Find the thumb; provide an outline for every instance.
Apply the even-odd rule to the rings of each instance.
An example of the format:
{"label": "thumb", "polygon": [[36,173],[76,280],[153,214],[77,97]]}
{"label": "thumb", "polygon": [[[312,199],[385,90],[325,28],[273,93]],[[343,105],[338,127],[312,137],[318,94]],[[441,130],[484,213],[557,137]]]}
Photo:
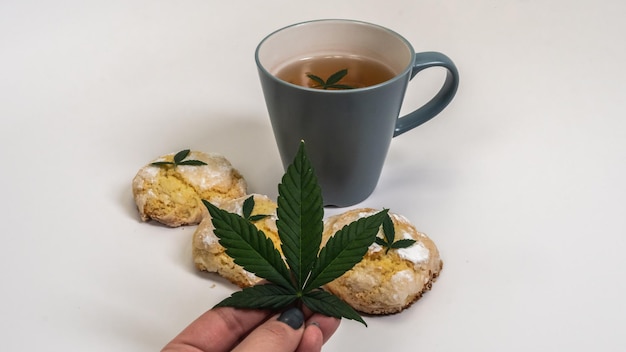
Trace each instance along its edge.
{"label": "thumb", "polygon": [[297,308],[290,308],[278,316],[273,317],[252,331],[232,352],[248,352],[252,351],[259,352],[291,352],[295,351],[299,344],[304,332],[303,324],[304,322],[304,314]]}

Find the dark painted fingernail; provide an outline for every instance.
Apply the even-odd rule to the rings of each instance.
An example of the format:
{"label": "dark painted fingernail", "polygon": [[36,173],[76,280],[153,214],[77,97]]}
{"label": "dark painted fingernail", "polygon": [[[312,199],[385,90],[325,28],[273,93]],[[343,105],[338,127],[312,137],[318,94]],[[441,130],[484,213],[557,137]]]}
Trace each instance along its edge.
{"label": "dark painted fingernail", "polygon": [[280,321],[288,325],[295,330],[299,329],[303,325],[304,321],[304,315],[300,309],[294,307],[289,309],[285,311],[278,317],[278,321]]}

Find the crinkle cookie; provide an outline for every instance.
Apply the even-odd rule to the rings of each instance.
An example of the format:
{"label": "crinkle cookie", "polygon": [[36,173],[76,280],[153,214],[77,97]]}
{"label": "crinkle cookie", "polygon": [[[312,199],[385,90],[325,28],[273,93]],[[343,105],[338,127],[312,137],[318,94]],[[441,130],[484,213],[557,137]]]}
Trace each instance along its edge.
{"label": "crinkle cookie", "polygon": [[200,200],[205,199],[217,205],[223,201],[240,197],[246,194],[247,186],[243,177],[224,156],[214,153],[208,154],[197,151],[191,151],[184,160],[200,160],[207,165],[153,165],[154,162],[173,162],[175,153],[162,156],[140,169],[134,178],[132,184],[133,195],[142,220],[146,221],[152,219],[171,227],[198,224],[208,212]]}
{"label": "crinkle cookie", "polygon": [[[201,271],[215,272],[242,288],[254,285],[262,279],[251,273],[245,270],[240,266],[234,263],[233,259],[225,253],[225,248],[220,245],[218,237],[214,233],[214,228],[209,214],[200,224],[193,235],[192,250],[192,254],[195,265]],[[280,241],[276,224],[276,203],[266,196],[257,194],[254,194],[221,203],[220,208],[243,216],[243,205],[245,200],[250,197],[254,197],[254,206],[250,215],[269,215],[259,220],[252,223],[267,236],[273,242],[275,247],[280,250]]]}
{"label": "crinkle cookie", "polygon": [[[369,314],[390,314],[400,312],[421,297],[423,293],[431,289],[432,284],[438,276],[442,268],[442,263],[438,250],[433,241],[424,234],[417,231],[413,225],[405,218],[396,214],[389,213],[395,227],[395,240],[404,239],[413,239],[417,242],[407,248],[389,250],[375,243],[370,246],[362,261],[342,276],[326,285],[326,289],[345,301],[358,311]],[[324,223],[323,244],[327,242],[329,238],[344,226],[363,217],[373,215],[378,210],[366,208],[353,210],[327,218]],[[377,237],[384,238],[382,227]]]}

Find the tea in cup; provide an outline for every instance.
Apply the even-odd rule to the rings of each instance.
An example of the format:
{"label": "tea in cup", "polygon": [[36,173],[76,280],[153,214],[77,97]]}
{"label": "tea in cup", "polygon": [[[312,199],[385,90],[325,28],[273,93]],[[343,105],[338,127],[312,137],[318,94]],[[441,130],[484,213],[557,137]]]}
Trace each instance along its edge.
{"label": "tea in cup", "polygon": [[[420,125],[434,117],[446,107],[456,94],[459,78],[456,66],[446,55],[438,52],[426,52],[416,53],[410,43],[394,31],[371,23],[349,20],[331,19],[300,23],[277,30],[263,39],[256,49],[255,58],[272,127],[282,162],[285,167],[292,162],[301,140],[305,141],[308,154],[317,175],[325,205],[341,207],[357,204],[367,198],[376,187],[392,138]],[[398,117],[409,81],[420,71],[433,66],[444,67],[447,71],[446,79],[438,93],[427,104],[404,116]]]}

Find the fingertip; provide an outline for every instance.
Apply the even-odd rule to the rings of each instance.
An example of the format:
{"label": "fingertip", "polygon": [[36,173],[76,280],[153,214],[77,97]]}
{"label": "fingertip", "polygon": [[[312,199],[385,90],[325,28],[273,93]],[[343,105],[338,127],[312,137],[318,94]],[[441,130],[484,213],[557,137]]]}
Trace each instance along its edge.
{"label": "fingertip", "polygon": [[214,351],[230,350],[240,341],[241,337],[246,335],[269,317],[271,313],[269,311],[257,310],[244,310],[227,307],[210,309],[199,317],[182,331],[171,341],[166,346],[164,350],[181,351],[185,348],[192,346],[199,350]]}
{"label": "fingertip", "polygon": [[337,318],[327,316],[320,314],[313,314],[309,319],[307,325],[308,326],[312,324],[318,328],[321,332],[323,337],[323,343],[326,343],[339,327],[341,320]]}
{"label": "fingertip", "polygon": [[320,324],[316,321],[313,321],[308,324],[316,327],[319,329],[320,328]]}
{"label": "fingertip", "polygon": [[287,310],[280,315],[275,316],[264,323],[251,332],[233,351],[263,351],[286,352],[295,351],[299,344],[305,331],[304,324],[304,316],[301,311],[296,308]]}
{"label": "fingertip", "polygon": [[324,343],[324,336],[319,323],[316,321],[312,321],[306,326],[300,343],[296,352],[320,352]]}

